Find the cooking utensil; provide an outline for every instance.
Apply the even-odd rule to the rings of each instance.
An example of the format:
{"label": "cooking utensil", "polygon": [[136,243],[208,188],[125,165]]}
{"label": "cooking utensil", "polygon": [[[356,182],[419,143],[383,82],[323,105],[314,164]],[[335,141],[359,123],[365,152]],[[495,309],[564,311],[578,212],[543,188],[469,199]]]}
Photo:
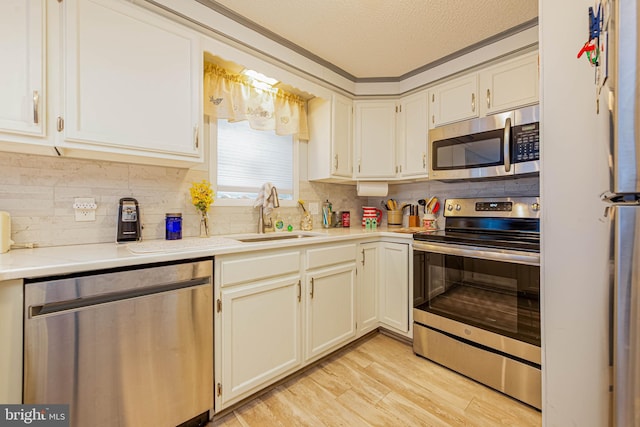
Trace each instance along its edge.
{"label": "cooking utensil", "polygon": [[425,199],[419,199],[418,202],[419,205],[423,206],[424,213],[426,213],[426,207],[427,203],[426,203]]}
{"label": "cooking utensil", "polygon": [[431,197],[427,203],[426,208],[426,213],[435,213],[436,207],[437,204],[439,208],[438,201],[438,199],[434,196],[432,197]]}

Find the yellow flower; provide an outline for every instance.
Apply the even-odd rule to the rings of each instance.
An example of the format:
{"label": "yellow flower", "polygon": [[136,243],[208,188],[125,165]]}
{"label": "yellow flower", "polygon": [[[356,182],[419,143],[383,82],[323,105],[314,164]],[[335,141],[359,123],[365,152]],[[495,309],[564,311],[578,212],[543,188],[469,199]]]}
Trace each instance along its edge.
{"label": "yellow flower", "polygon": [[306,212],[306,210],[304,206],[304,200],[299,199],[298,202],[299,206],[300,205],[304,212]]}
{"label": "yellow flower", "polygon": [[214,193],[211,187],[211,184],[207,180],[203,180],[199,183],[194,182],[190,188],[190,192],[192,203],[197,209],[203,213],[207,213],[211,205],[214,201]]}

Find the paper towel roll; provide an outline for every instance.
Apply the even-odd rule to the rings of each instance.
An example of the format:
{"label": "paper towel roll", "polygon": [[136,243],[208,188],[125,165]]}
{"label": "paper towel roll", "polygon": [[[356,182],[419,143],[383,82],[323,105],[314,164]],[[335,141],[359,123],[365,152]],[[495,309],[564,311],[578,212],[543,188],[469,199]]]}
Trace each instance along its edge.
{"label": "paper towel roll", "polygon": [[388,193],[388,182],[357,182],[357,195],[360,196],[385,197]]}

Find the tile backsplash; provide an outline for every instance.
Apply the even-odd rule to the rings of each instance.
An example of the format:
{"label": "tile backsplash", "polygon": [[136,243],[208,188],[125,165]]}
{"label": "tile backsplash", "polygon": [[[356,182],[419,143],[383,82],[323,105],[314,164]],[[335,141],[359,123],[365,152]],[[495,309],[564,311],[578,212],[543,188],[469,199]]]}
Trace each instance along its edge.
{"label": "tile backsplash", "polygon": [[[166,212],[183,212],[183,236],[197,236],[199,232],[199,216],[190,201],[189,188],[193,182],[207,178],[207,171],[43,156],[0,152],[0,210],[11,213],[12,239],[18,244],[35,243],[39,246],[51,246],[111,242],[115,241],[118,202],[121,197],[135,197],[140,205],[144,239],[164,239],[165,216]],[[451,197],[471,197],[521,195],[534,196],[539,194],[538,177],[530,177],[511,180],[445,183],[436,181],[389,185],[389,195],[402,203],[417,203],[418,199],[435,195],[441,200]],[[300,184],[300,196],[306,203],[315,202],[321,206],[322,201],[329,198],[335,210],[351,210],[353,227],[359,226],[361,207],[369,205],[379,207],[384,198],[357,198],[355,185],[315,183],[302,180]],[[209,214],[212,235],[256,232],[259,210],[251,206],[235,207],[218,206],[214,203]],[[73,208],[74,198],[94,197],[97,205],[96,221],[76,222]],[[299,207],[280,207],[279,212],[283,219],[289,217],[297,230],[302,212]],[[320,228],[320,215],[314,215],[314,228]],[[382,223],[386,226],[386,214]],[[443,221],[439,214],[439,224]]]}
{"label": "tile backsplash", "polygon": [[[11,214],[12,238],[17,244],[35,243],[39,246],[52,246],[111,242],[115,242],[118,203],[121,197],[134,197],[139,201],[143,226],[143,239],[164,239],[166,212],[183,212],[183,236],[197,236],[199,232],[199,217],[190,200],[189,191],[192,182],[207,179],[207,171],[65,158],[0,152],[0,210]],[[350,210],[355,214],[365,202],[356,197],[355,186],[317,183],[300,181],[300,198],[308,202],[319,203],[328,198],[336,210]],[[257,230],[258,209],[251,206],[237,207],[218,206],[214,203],[209,214],[212,234],[247,233]],[[96,221],[86,222],[76,222],[73,207],[74,199],[80,197],[94,197],[97,205]],[[297,229],[302,211],[299,207],[280,207],[279,211],[283,218],[290,217]],[[320,216],[314,216],[314,227],[320,227]]]}
{"label": "tile backsplash", "polygon": [[[445,199],[450,198],[495,197],[522,196],[539,196],[539,178],[535,176],[512,179],[500,179],[481,181],[444,182],[436,181],[430,181],[406,184],[395,184],[389,186],[389,195],[385,198],[372,198],[368,201],[370,205],[380,207],[382,201],[391,198],[395,198],[400,206],[405,203],[416,204],[419,199],[428,199],[432,196],[436,196],[441,203],[441,209]],[[437,222],[439,227],[444,227],[444,220],[441,210],[437,215]],[[407,209],[403,218],[403,224],[408,226]],[[382,221],[387,221],[385,214]]]}

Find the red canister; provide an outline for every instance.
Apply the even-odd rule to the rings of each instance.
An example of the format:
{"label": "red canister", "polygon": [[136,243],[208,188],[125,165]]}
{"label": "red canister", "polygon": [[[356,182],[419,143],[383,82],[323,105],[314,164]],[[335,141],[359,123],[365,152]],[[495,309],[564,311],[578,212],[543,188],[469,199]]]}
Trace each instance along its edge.
{"label": "red canister", "polygon": [[341,213],[342,227],[350,227],[350,211],[342,211]]}

